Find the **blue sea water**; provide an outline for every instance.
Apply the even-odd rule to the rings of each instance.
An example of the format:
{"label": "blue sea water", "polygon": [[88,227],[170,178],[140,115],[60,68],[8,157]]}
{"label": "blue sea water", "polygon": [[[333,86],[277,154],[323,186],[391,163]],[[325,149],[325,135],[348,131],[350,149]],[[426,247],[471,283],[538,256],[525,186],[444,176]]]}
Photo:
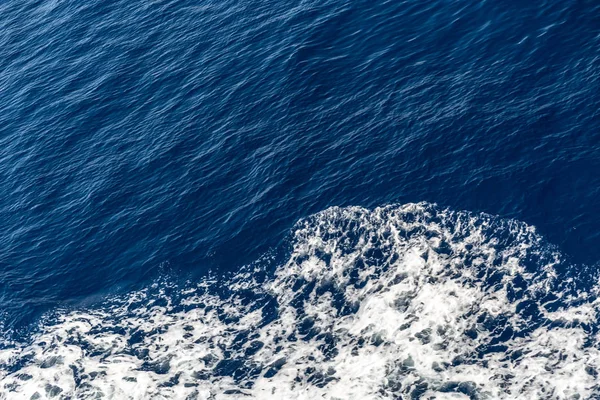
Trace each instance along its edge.
{"label": "blue sea water", "polygon": [[[408,398],[599,398],[597,297],[600,238],[600,5],[596,0],[522,2],[491,0],[375,1],[99,0],[6,0],[0,3],[0,324],[0,399],[25,398]],[[261,309],[263,317],[245,321]],[[558,338],[580,338],[565,344]]]}

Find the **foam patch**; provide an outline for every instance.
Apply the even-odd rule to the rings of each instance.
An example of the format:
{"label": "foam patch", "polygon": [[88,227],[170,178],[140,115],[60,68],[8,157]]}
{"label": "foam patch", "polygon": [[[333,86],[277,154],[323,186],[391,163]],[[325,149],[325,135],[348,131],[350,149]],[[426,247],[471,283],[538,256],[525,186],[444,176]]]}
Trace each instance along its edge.
{"label": "foam patch", "polygon": [[57,311],[40,323],[39,331],[26,343],[5,343],[0,353],[0,399],[400,399],[587,399],[600,397],[596,288],[589,292],[579,291],[576,272],[562,263],[560,255],[526,224],[482,214],[455,212],[422,203],[376,208],[331,208],[299,222],[292,233],[287,254],[273,270],[268,262],[259,261],[223,283],[211,278],[185,288],[175,288],[163,283],[88,310]]}

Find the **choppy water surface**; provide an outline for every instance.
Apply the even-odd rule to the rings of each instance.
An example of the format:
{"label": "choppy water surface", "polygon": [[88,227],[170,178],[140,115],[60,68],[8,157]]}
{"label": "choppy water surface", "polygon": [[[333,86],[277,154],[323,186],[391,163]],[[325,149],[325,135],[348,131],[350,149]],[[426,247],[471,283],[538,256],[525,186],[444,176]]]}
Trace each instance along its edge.
{"label": "choppy water surface", "polygon": [[134,398],[217,399],[263,398],[332,399],[513,399],[590,399],[600,397],[597,271],[600,249],[600,3],[587,0],[533,3],[492,1],[289,2],[189,1],[8,1],[0,7],[0,399]]}

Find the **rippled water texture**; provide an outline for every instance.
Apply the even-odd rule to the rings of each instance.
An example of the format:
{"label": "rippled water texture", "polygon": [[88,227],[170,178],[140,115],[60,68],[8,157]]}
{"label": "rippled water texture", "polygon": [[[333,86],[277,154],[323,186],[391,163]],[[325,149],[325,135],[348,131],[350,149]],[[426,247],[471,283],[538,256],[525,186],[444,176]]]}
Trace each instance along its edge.
{"label": "rippled water texture", "polygon": [[[213,395],[294,398],[408,398],[455,395],[476,398],[592,398],[597,395],[596,276],[600,250],[600,4],[594,0],[554,1],[267,1],[9,0],[0,2],[0,305],[0,398],[122,396],[207,397]],[[486,224],[493,226],[474,242],[455,234],[465,223],[473,233]],[[408,222],[420,227],[393,240],[387,237]],[[390,325],[376,327],[382,321],[368,313],[380,313]],[[429,307],[442,303],[450,308],[433,311]],[[333,238],[320,228],[334,226]],[[292,302],[299,290],[308,297]]]}

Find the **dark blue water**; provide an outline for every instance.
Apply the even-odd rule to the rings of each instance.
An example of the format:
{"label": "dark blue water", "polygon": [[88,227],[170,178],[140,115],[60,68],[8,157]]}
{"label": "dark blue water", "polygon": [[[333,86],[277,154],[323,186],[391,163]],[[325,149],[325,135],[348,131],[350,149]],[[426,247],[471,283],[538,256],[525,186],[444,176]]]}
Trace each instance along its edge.
{"label": "dark blue water", "polygon": [[525,2],[509,1],[281,1],[275,2],[225,1],[18,1],[10,0],[0,3],[0,298],[4,333],[18,336],[37,324],[40,317],[56,309],[94,306],[110,295],[123,295],[150,287],[157,279],[169,282],[200,282],[210,271],[216,276],[237,271],[273,249],[285,249],[295,222],[333,206],[376,206],[427,201],[449,209],[483,212],[535,226],[538,233],[580,271],[595,271],[600,253],[600,3],[586,0]]}

